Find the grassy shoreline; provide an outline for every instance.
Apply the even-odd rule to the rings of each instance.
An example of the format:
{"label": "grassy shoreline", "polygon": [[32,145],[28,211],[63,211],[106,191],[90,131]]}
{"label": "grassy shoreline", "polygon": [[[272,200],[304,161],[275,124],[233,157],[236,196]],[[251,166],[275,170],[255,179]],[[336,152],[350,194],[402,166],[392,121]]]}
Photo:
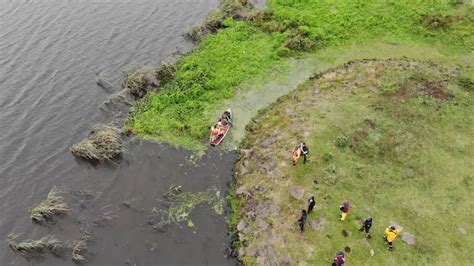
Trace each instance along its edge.
{"label": "grassy shoreline", "polygon": [[[246,5],[245,12],[251,12],[252,16],[242,14],[240,9],[223,12],[218,16],[221,21],[212,21],[211,25],[217,25],[212,34],[202,40],[194,51],[177,61],[174,77],[161,86],[159,93],[152,92],[136,105],[133,112],[127,121],[126,126],[132,129],[139,137],[167,142],[202,152],[205,148],[204,142],[207,138],[208,128],[215,118],[213,112],[209,112],[235,96],[236,88],[246,81],[260,75],[264,75],[271,68],[284,64],[285,58],[295,56],[307,56],[324,48],[336,47],[357,41],[369,42],[373,40],[388,39],[407,40],[441,46],[449,53],[466,53],[473,42],[472,29],[473,14],[471,6],[438,1],[431,3],[414,3],[410,1],[378,1],[368,4],[363,1],[338,1],[316,4],[310,1],[296,4],[290,1],[271,0],[265,12],[249,11]],[[242,0],[223,1],[239,6]]]}
{"label": "grassy shoreline", "polygon": [[[240,249],[240,258],[245,264],[286,263],[317,265],[330,263],[335,252],[347,246],[353,250],[345,256],[351,264],[397,265],[461,263],[473,244],[469,237],[473,229],[469,221],[472,217],[463,211],[472,207],[468,194],[472,186],[469,160],[472,156],[472,118],[469,114],[473,112],[472,81],[465,87],[461,81],[466,73],[472,73],[472,65],[464,70],[452,66],[445,68],[432,63],[403,59],[391,60],[365,60],[353,63],[316,76],[260,113],[247,128],[247,134],[242,146],[242,159],[236,164],[237,174],[233,201],[234,211],[232,225],[239,239],[235,242]],[[406,244],[399,238],[396,243],[397,251],[388,254],[381,238],[384,229],[390,222],[403,226],[403,233],[414,235],[417,242],[413,246]],[[308,221],[315,224],[314,229],[309,223],[303,236],[297,232],[297,220],[309,194],[316,195],[317,207],[315,213],[310,215]],[[304,139],[309,144],[311,151],[309,164],[292,167],[289,156],[292,147]],[[373,239],[368,242],[358,230],[362,218],[370,214],[374,217]],[[337,221],[338,205],[345,199],[351,200],[352,210],[348,220],[343,223]],[[348,139],[348,145],[342,149],[335,145],[338,135]],[[304,191],[304,197],[296,199],[288,191],[296,187]],[[346,238],[340,234],[343,229],[350,235]],[[267,213],[266,209],[274,209],[279,211]],[[375,250],[375,256],[370,256],[370,249]]]}

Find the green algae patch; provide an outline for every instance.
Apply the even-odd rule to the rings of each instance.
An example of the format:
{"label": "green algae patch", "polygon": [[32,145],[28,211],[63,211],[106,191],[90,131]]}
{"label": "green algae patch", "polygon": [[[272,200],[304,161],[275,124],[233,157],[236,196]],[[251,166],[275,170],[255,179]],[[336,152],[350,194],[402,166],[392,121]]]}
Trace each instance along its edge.
{"label": "green algae patch", "polygon": [[[474,155],[472,114],[474,110],[472,91],[465,89],[459,78],[469,76],[473,65],[455,66],[441,66],[432,62],[406,59],[378,59],[354,61],[314,76],[293,92],[281,98],[258,114],[247,127],[246,137],[241,144],[242,155],[236,166],[235,196],[230,203],[233,209],[232,224],[236,230],[240,259],[244,262],[255,262],[265,264],[294,263],[301,265],[320,265],[331,262],[335,252],[350,248],[346,256],[347,263],[382,265],[418,264],[436,264],[447,261],[453,264],[461,264],[473,243],[468,234],[472,229],[470,216],[464,213],[471,206],[470,193],[472,189],[471,159]],[[389,253],[382,239],[384,229],[393,222],[403,227],[402,235],[417,240],[405,242],[401,237],[395,241],[395,252]],[[303,236],[299,233],[297,221],[309,195],[315,195],[317,205],[314,212],[309,215]],[[304,140],[310,147],[309,163],[292,166],[291,149]],[[364,217],[373,216],[372,239],[367,240],[358,230]],[[339,205],[344,200],[350,200],[351,210],[346,221],[338,221]],[[344,229],[348,237],[340,235]]]}
{"label": "green algae patch", "polygon": [[189,216],[194,209],[199,205],[204,204],[210,205],[215,214],[222,215],[224,211],[224,202],[219,190],[212,188],[202,192],[193,193],[187,192],[182,192],[178,186],[171,186],[169,191],[165,195],[169,205],[166,209],[153,208],[149,217],[149,225],[155,230],[162,230],[163,227],[174,223],[178,224],[186,220],[189,227],[195,227],[194,223],[189,218]]}

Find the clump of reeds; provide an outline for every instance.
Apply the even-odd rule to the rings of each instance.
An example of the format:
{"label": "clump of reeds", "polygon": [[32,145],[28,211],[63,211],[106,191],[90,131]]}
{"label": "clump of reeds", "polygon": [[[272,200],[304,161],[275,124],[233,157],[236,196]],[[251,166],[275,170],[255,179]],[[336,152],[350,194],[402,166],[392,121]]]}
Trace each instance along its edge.
{"label": "clump of reeds", "polygon": [[38,224],[42,224],[53,219],[54,216],[64,214],[69,211],[68,205],[64,202],[64,198],[59,195],[59,191],[54,186],[48,194],[47,198],[35,207],[29,209],[30,219],[31,217],[32,221]]}
{"label": "clump of reeds", "polygon": [[176,64],[175,64],[171,62],[166,62],[161,64],[156,68],[155,73],[156,78],[159,82],[161,86],[162,86],[174,79],[176,72]]}
{"label": "clump of reeds", "polygon": [[72,260],[76,263],[80,263],[87,262],[86,254],[87,252],[88,247],[88,243],[93,240],[93,235],[91,230],[84,230],[79,240],[75,240],[71,242],[70,247],[72,250]]}
{"label": "clump of reeds", "polygon": [[154,83],[154,77],[153,72],[146,68],[142,68],[134,67],[125,72],[124,79],[124,88],[128,90],[132,95],[138,98],[144,97],[150,89],[152,84]]}
{"label": "clump of reeds", "polygon": [[65,249],[64,245],[60,241],[49,235],[42,238],[38,240],[27,240],[20,242],[16,242],[16,236],[10,235],[8,240],[8,244],[10,248],[14,253],[29,259],[42,256],[47,253],[51,254],[58,257],[62,257]]}
{"label": "clump of reeds", "polygon": [[78,143],[73,145],[70,149],[73,155],[94,161],[104,161],[108,160],[110,161],[122,155],[126,150],[123,138],[123,134],[122,130],[114,127],[108,126],[104,126],[98,130],[93,132],[89,137]]}
{"label": "clump of reeds", "polygon": [[195,41],[199,41],[207,34],[215,32],[219,29],[224,27],[224,21],[228,18],[232,18],[238,20],[249,20],[253,21],[257,19],[263,11],[259,11],[254,9],[253,5],[247,0],[222,0],[219,6],[216,10],[210,12],[205,19],[203,23],[194,26],[186,35]]}

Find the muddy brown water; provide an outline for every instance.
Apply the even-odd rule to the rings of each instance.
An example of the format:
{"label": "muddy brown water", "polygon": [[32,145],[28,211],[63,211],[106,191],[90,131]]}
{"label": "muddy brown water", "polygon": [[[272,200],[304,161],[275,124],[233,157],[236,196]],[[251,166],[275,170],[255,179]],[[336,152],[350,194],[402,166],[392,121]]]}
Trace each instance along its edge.
{"label": "muddy brown water", "polygon": [[[214,186],[224,193],[231,179],[235,154],[210,150],[203,158],[191,164],[189,152],[164,145],[133,141],[129,144],[129,152],[119,164],[95,166],[74,158],[69,151],[69,146],[85,137],[94,124],[110,121],[112,114],[100,111],[99,107],[110,94],[119,89],[122,71],[133,65],[154,65],[177,50],[188,51],[194,46],[180,35],[188,28],[202,19],[217,4],[217,0],[170,1],[160,0],[111,1],[103,0],[73,0],[11,1],[0,0],[0,225],[0,265],[73,265],[70,259],[59,259],[47,255],[41,260],[27,261],[11,252],[6,242],[9,233],[21,234],[20,239],[37,239],[50,233],[63,241],[79,238],[81,228],[89,227],[93,220],[105,212],[112,212],[116,218],[94,229],[94,240],[90,245],[89,265],[223,265],[236,263],[223,256],[228,241],[225,217],[216,215],[205,205],[197,207],[190,216],[196,227],[188,228],[185,223],[169,226],[162,232],[152,232],[147,224],[147,216],[152,207],[165,208],[164,203],[157,201],[171,184],[183,186],[183,191],[198,192]],[[42,201],[53,186],[62,189],[73,212],[50,227],[31,224],[26,209]],[[104,91],[95,84],[96,72],[100,72],[116,87],[111,91]],[[84,198],[73,191],[86,191],[92,194]],[[132,202],[133,209],[122,205],[123,200]]]}

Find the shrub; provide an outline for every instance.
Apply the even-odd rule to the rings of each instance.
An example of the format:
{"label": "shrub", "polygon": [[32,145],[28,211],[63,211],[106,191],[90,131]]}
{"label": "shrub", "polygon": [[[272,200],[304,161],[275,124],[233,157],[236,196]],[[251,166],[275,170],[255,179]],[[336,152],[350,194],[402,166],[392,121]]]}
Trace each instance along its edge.
{"label": "shrub", "polygon": [[329,153],[325,153],[322,157],[324,161],[328,162],[329,161],[333,159],[333,155]]}
{"label": "shrub", "polygon": [[457,84],[463,89],[470,92],[471,91],[473,91],[474,87],[474,81],[469,78],[470,77],[464,76],[459,76],[457,79]]}
{"label": "shrub", "polygon": [[325,170],[329,173],[336,173],[337,171],[337,166],[332,164],[328,166]]}
{"label": "shrub", "polygon": [[283,46],[293,50],[300,51],[308,51],[315,47],[316,46],[316,42],[311,39],[309,35],[310,35],[310,32],[308,27],[304,26],[299,26],[297,30],[292,32],[287,40]]}
{"label": "shrub", "polygon": [[147,93],[149,89],[150,79],[151,72],[147,69],[143,68],[135,68],[137,67],[127,70],[124,77],[124,88],[128,90],[131,94],[138,98],[144,97]]}
{"label": "shrub", "polygon": [[168,62],[165,62],[160,65],[156,68],[155,75],[161,86],[163,86],[173,80],[176,74],[176,65]]}
{"label": "shrub", "polygon": [[348,146],[349,142],[348,138],[345,136],[338,136],[336,139],[335,143],[337,147],[342,148],[344,148]]}
{"label": "shrub", "polygon": [[430,13],[423,16],[423,22],[422,22],[424,26],[430,29],[436,29],[447,30],[450,26],[452,22],[452,17],[449,15],[438,13]]}

